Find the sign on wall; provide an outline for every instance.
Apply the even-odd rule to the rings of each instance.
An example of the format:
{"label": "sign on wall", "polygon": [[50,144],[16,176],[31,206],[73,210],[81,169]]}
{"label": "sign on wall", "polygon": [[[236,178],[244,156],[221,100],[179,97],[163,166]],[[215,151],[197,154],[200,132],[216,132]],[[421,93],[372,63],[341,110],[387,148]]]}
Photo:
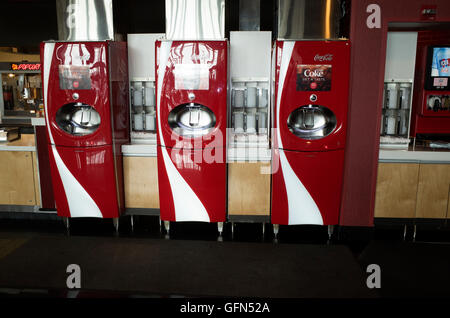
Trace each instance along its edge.
{"label": "sign on wall", "polygon": [[0,62],[0,71],[40,71],[41,67],[41,63],[27,62],[14,62],[12,63],[8,62]]}

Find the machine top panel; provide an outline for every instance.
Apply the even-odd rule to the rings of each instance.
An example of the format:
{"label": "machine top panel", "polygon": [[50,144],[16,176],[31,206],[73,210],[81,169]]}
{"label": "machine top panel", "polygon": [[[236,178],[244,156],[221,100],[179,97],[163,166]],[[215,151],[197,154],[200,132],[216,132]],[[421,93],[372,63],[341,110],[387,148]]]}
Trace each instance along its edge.
{"label": "machine top panel", "polygon": [[278,0],[277,4],[278,8],[277,17],[277,31],[276,38],[279,39],[335,39],[339,38],[339,23],[342,16],[340,5],[338,0]]}
{"label": "machine top panel", "polygon": [[231,64],[230,69],[232,78],[254,78],[256,77],[269,79],[270,75],[272,42],[271,37],[272,36],[270,31],[232,31],[230,34],[230,56]]}
{"label": "machine top panel", "polygon": [[58,27],[58,38],[62,41],[87,41],[110,40],[114,39],[113,16],[113,9],[112,0],[101,0],[97,1],[83,0],[56,0]]}
{"label": "machine top panel", "polygon": [[139,78],[148,80],[150,79],[154,79],[155,75],[155,41],[164,37],[164,33],[156,33],[150,34],[128,34],[127,37],[128,61],[129,65],[129,75],[130,81]]}
{"label": "machine top panel", "polygon": [[215,40],[224,39],[225,35],[225,0],[165,0],[166,10],[166,38],[172,40]]}

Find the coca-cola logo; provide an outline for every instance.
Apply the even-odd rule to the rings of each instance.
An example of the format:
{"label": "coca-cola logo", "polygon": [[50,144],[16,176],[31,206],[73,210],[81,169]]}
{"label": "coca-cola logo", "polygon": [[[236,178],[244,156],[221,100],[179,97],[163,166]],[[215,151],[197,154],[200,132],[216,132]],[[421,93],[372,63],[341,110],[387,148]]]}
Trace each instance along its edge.
{"label": "coca-cola logo", "polygon": [[333,54],[328,54],[322,55],[316,54],[314,58],[314,61],[332,61],[333,57]]}
{"label": "coca-cola logo", "polygon": [[308,69],[304,71],[304,76],[307,77],[323,77],[323,71],[321,70],[315,69],[317,70],[310,70]]}

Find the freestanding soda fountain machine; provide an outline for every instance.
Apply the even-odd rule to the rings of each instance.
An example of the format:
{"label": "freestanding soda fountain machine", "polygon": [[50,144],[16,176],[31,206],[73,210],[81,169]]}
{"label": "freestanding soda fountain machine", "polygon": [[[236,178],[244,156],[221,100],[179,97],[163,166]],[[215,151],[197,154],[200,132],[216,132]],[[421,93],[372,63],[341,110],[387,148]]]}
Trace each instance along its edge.
{"label": "freestanding soda fountain machine", "polygon": [[293,0],[277,0],[278,28],[273,52],[274,102],[272,128],[272,185],[271,218],[275,236],[277,236],[280,225],[328,225],[328,234],[331,239],[334,224],[338,224],[341,199],[348,103],[350,44],[341,34],[339,28],[342,12],[339,1]]}
{"label": "freestanding soda fountain machine", "polygon": [[276,64],[273,150],[272,177],[272,221],[276,233],[278,224],[290,225],[303,224],[326,225],[335,225],[339,222],[347,115],[350,45],[349,41],[277,41],[275,47]]}
{"label": "freestanding soda fountain machine", "polygon": [[225,142],[227,119],[227,63],[227,41],[200,41],[196,42],[170,41],[157,41],[157,76],[158,164],[161,221],[186,221],[225,222],[226,203],[226,183]]}
{"label": "freestanding soda fountain machine", "polygon": [[[160,216],[168,233],[171,221],[184,221],[217,222],[221,234],[226,216],[226,138],[227,116],[227,68],[228,44],[224,37],[224,0],[176,1],[166,0],[166,40],[156,41],[156,85],[158,180],[160,203]],[[188,15],[193,19],[185,19]]]}
{"label": "freestanding soda fountain machine", "polygon": [[68,217],[85,217],[112,218],[117,231],[119,217],[124,209],[121,145],[129,141],[128,73],[127,68],[127,54],[126,43],[106,41],[90,42],[45,42],[41,44],[42,76],[46,121],[48,137],[51,171],[58,215],[63,217],[68,227]]}

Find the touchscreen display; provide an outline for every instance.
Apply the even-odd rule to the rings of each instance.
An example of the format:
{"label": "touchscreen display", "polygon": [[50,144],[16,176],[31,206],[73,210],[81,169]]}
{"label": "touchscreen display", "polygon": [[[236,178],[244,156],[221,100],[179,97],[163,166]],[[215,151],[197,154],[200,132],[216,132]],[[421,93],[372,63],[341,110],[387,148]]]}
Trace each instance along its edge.
{"label": "touchscreen display", "polygon": [[297,65],[297,72],[296,91],[331,91],[331,85],[332,65]]}
{"label": "touchscreen display", "polygon": [[450,77],[450,47],[436,47],[438,48],[433,48],[432,67],[431,76],[434,77]]}
{"label": "touchscreen display", "polygon": [[209,66],[206,64],[175,64],[174,74],[175,78],[175,89],[180,90],[209,90]]}
{"label": "touchscreen display", "polygon": [[88,66],[61,65],[59,65],[59,79],[60,89],[67,90],[77,89],[78,90],[84,90],[91,89],[90,67]]}

